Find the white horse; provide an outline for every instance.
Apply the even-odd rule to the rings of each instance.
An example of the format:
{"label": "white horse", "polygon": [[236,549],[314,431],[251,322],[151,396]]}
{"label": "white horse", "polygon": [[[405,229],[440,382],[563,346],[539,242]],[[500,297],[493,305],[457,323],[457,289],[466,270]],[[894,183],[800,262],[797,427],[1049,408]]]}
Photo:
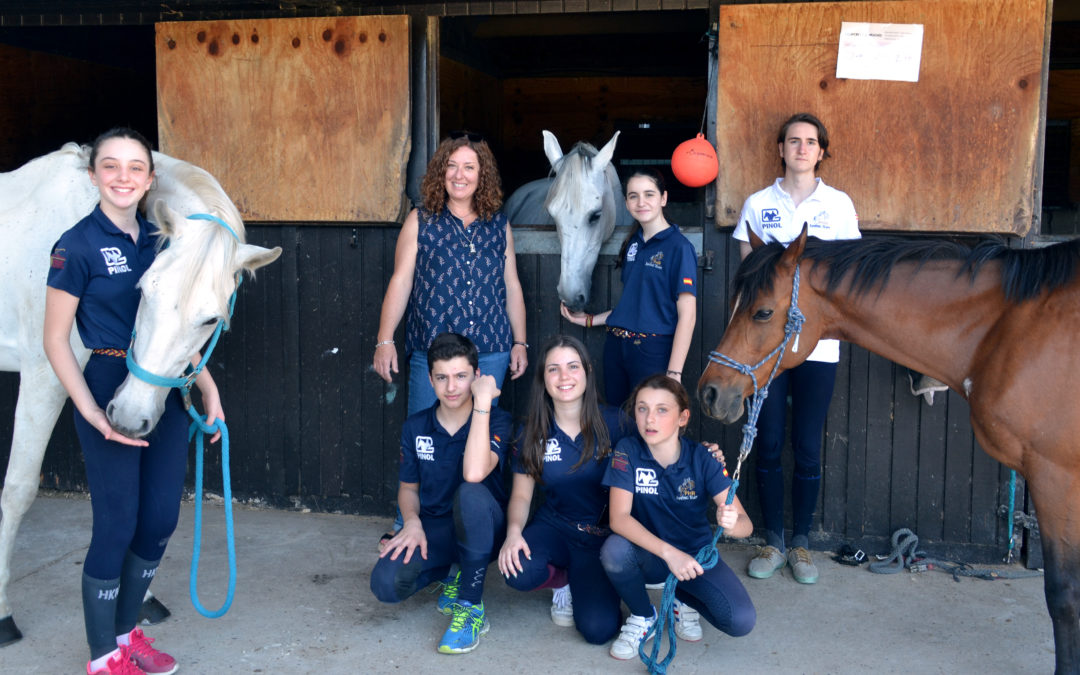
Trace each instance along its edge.
{"label": "white horse", "polygon": [[611,163],[619,131],[599,150],[585,142],[578,142],[565,156],[554,134],[544,129],[544,151],[552,167],[553,177],[530,182],[515,191],[506,202],[505,210],[510,222],[517,224],[555,224],[561,246],[561,271],[557,291],[562,302],[573,311],[582,311],[590,298],[592,275],[602,245],[611,236],[616,225],[628,227],[633,221],[625,206],[625,201],[617,173]]}
{"label": "white horse", "polygon": [[[87,176],[89,148],[70,143],[59,150],[36,159],[14,171],[0,175],[0,259],[0,369],[21,373],[12,444],[0,505],[0,646],[20,639],[7,594],[14,541],[21,520],[37,494],[42,459],[54,425],[67,395],[48,364],[42,344],[46,283],[50,249],[60,235],[92,210],[100,198]],[[204,170],[177,159],[155,152],[156,186],[147,195],[148,213],[170,243],[140,281],[143,296],[136,322],[139,337],[134,349],[141,367],[165,377],[179,376],[187,357],[194,353],[212,332],[216,319],[229,316],[223,309],[238,282],[238,271],[252,271],[275,260],[281,252],[246,244],[242,218],[217,181]],[[130,374],[121,389],[125,395],[110,404],[110,418],[117,427],[148,434],[160,416],[166,390],[130,384]],[[206,213],[222,219],[236,232],[237,242],[226,229],[212,222],[182,218],[178,214]],[[70,340],[81,365],[90,355],[74,329]]]}

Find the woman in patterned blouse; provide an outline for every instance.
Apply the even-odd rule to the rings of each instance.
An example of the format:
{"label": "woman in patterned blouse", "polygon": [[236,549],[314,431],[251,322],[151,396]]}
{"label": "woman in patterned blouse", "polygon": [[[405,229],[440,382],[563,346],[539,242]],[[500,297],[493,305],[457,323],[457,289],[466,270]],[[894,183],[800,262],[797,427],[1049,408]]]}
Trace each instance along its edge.
{"label": "woman in patterned blouse", "polygon": [[483,137],[469,132],[454,132],[441,142],[429,163],[421,185],[422,205],[408,214],[397,239],[394,269],[382,306],[373,363],[375,370],[387,383],[399,369],[394,333],[406,312],[406,355],[410,360],[408,415],[414,414],[437,403],[427,375],[426,352],[436,334],[449,331],[469,338],[480,350],[480,372],[493,375],[500,390],[508,367],[513,380],[522,375],[527,366],[525,309],[510,225],[501,209],[502,193],[496,161]]}

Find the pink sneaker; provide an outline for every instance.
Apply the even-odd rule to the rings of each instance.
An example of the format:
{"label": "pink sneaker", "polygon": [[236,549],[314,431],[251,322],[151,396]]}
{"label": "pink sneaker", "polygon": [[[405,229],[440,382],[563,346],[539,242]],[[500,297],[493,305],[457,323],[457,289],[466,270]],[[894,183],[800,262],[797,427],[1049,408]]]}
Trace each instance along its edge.
{"label": "pink sneaker", "polygon": [[136,627],[129,634],[130,643],[128,650],[131,660],[142,670],[138,672],[157,675],[171,675],[178,671],[178,664],[172,656],[150,646],[154,639],[146,637],[141,629]]}
{"label": "pink sneaker", "polygon": [[139,668],[131,658],[131,652],[129,646],[119,646],[119,652],[108,660],[105,667],[101,669],[91,671],[90,661],[87,664],[87,675],[144,675],[145,671]]}

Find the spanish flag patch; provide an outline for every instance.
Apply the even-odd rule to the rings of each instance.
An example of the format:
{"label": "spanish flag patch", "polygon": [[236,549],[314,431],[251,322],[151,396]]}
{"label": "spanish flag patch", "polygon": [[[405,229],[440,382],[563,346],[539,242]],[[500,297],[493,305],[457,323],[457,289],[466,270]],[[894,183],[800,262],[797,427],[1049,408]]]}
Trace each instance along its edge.
{"label": "spanish flag patch", "polygon": [[52,269],[64,269],[66,261],[66,253],[65,249],[59,249],[59,248],[54,251],[50,257],[51,261],[50,265]]}
{"label": "spanish flag patch", "polygon": [[684,285],[692,286],[693,284],[693,279],[689,277],[683,277],[682,281]]}

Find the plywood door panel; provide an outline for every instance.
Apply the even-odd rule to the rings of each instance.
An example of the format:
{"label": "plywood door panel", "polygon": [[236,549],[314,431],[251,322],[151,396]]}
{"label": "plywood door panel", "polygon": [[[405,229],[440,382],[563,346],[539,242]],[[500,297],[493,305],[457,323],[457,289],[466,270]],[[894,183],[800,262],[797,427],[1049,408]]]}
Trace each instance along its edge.
{"label": "plywood door panel", "polygon": [[159,23],[156,38],[159,136],[162,150],[206,168],[220,181],[247,220],[266,221],[390,222],[403,215],[405,169],[410,147],[408,16],[377,16]]}
{"label": "plywood door panel", "polygon": [[[818,175],[854,198],[862,229],[879,230],[1025,233],[1031,226],[1039,126],[1046,0],[918,0],[909,2],[827,2],[807,4],[724,5],[720,7],[717,136],[721,168],[717,186],[717,225],[735,225],[745,197],[771,183],[780,172],[776,135],[781,123],[793,113],[805,111],[818,115],[828,127],[833,157],[824,162]],[[843,21],[914,24],[925,26],[919,82],[839,79],[835,78],[840,29]]]}

